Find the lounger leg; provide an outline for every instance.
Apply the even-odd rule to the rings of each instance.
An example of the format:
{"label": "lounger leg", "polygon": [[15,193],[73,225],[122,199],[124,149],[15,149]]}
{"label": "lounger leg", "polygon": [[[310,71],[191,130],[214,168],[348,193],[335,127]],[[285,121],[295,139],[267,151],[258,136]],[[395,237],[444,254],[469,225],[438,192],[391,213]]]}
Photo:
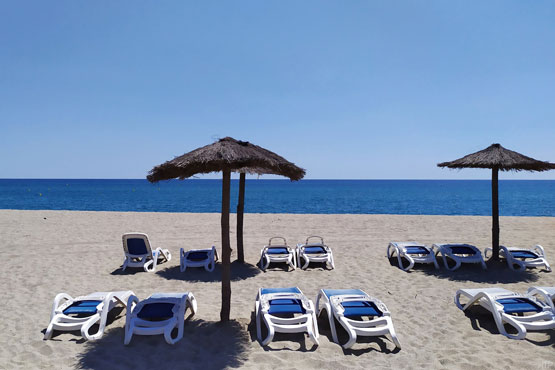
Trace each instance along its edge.
{"label": "lounger leg", "polygon": [[264,313],[263,318],[264,322],[266,325],[268,329],[268,334],[267,336],[262,343],[263,346],[268,345],[273,339],[275,332],[273,325],[271,325],[271,321],[267,319],[265,314]]}
{"label": "lounger leg", "polygon": [[128,299],[127,303],[126,312],[125,334],[124,341],[124,345],[128,345],[130,342],[132,338],[133,334],[134,323],[134,319],[131,319],[131,314],[134,308],[139,301],[138,297],[134,296],[136,295],[131,295]]}
{"label": "lounger leg", "polygon": [[[101,315],[95,314],[81,326],[81,333],[82,337],[88,340],[93,341],[102,338],[105,325],[105,320],[99,323],[99,328],[96,334],[90,334],[88,332],[92,325],[101,320]],[[105,306],[104,310],[108,310],[108,306]]]}
{"label": "lounger leg", "polygon": [[398,339],[392,322],[390,317],[386,317],[388,327],[390,332],[390,336],[393,342],[397,348],[401,349],[401,345]]}
{"label": "lounger leg", "polygon": [[57,324],[58,318],[58,317],[56,314],[51,320],[46,330],[45,334],[43,338],[44,340],[48,340],[51,339],[53,332],[53,327],[56,322]]}
{"label": "lounger leg", "polygon": [[255,317],[257,333],[257,337],[260,342],[262,342],[261,325],[261,321],[259,309],[259,303],[258,300],[255,304]]}
{"label": "lounger leg", "polygon": [[123,263],[122,270],[123,271],[125,271],[126,267],[127,268],[129,261],[129,257],[126,256]]}
{"label": "lounger leg", "polygon": [[339,319],[340,323],[344,328],[347,332],[349,336],[349,340],[343,345],[342,346],[343,348],[348,349],[352,347],[356,342],[357,336],[356,332],[346,323],[345,324],[344,319],[345,318],[341,317]]}

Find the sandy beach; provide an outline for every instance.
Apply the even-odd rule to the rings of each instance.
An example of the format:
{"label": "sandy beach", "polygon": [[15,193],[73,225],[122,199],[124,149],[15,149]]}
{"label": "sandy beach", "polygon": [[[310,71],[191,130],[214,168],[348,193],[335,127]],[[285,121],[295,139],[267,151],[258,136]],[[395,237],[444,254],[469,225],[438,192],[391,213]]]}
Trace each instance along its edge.
{"label": "sandy beach", "polygon": [[[232,264],[232,324],[218,324],[221,299],[219,264],[213,274],[199,269],[179,272],[179,248],[205,248],[215,244],[220,251],[220,214],[143,213],[0,210],[0,230],[4,263],[0,275],[4,286],[3,313],[0,322],[0,369],[122,369],[126,368],[211,369],[236,368],[256,369],[451,368],[460,369],[508,368],[555,369],[555,335],[553,331],[529,332],[525,340],[511,340],[499,334],[489,314],[478,308],[466,315],[453,305],[453,295],[458,288],[497,286],[524,293],[530,286],[555,286],[555,274],[535,269],[516,274],[508,270],[483,272],[478,265],[467,265],[454,272],[419,266],[408,274],[390,264],[385,254],[389,241],[417,240],[424,243],[463,242],[474,244],[482,250],[491,244],[491,217],[472,216],[337,215],[245,214],[245,245],[246,265]],[[363,338],[349,351],[332,342],[326,320],[320,319],[320,346],[316,347],[301,334],[278,334],[266,349],[257,342],[253,310],[258,287],[282,287],[297,286],[314,301],[320,288],[359,288],[380,299],[389,307],[402,347],[400,351],[386,338]],[[123,346],[125,312],[118,310],[111,316],[103,338],[89,343],[74,333],[58,333],[49,341],[42,340],[56,293],[65,292],[73,296],[108,290],[132,290],[141,300],[155,292],[192,291],[198,300],[198,314],[186,321],[184,338],[174,346],[167,345],[162,336],[135,336],[129,346]],[[287,272],[277,267],[262,273],[256,266],[261,248],[271,236],[284,236],[290,245],[303,241],[309,235],[321,235],[334,252],[336,269],[331,271],[317,268]],[[501,244],[515,246],[543,245],[550,263],[555,265],[555,218],[529,217],[501,217]],[[147,232],[154,247],[168,248],[173,256],[172,261],[159,265],[155,273],[147,273],[137,269],[121,272],[123,257],[121,237],[124,232]],[[235,217],[231,215],[232,246],[235,250]]]}

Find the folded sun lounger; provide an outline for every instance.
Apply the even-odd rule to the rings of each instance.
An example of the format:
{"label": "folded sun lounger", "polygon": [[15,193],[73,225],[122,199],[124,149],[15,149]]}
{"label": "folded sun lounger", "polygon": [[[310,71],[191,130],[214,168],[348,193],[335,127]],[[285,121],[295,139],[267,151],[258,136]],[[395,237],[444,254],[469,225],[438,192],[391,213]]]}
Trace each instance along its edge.
{"label": "folded sun lounger", "polygon": [[[115,292],[98,292],[92,293],[86,296],[81,296],[73,298],[65,293],[60,293],[55,297],[51,313],[50,322],[45,332],[44,339],[46,340],[51,338],[54,330],[65,331],[73,331],[80,330],[83,337],[88,340],[95,340],[100,339],[103,335],[109,311],[110,311],[119,304],[126,307],[128,298],[133,295],[133,291],[117,291]],[[97,323],[100,325],[96,334],[90,334],[89,329]]]}
{"label": "folded sun lounger", "polygon": [[155,270],[159,259],[163,259],[163,261],[171,261],[171,253],[166,249],[158,248],[153,251],[150,244],[147,234],[141,233],[127,233],[122,236],[125,259],[123,263],[122,270],[124,270],[128,267],[143,267],[144,271],[151,272]]}
{"label": "folded sun lounger", "polygon": [[541,297],[542,300],[551,307],[554,312],[555,312],[555,287],[532,287],[528,289],[527,294],[532,296]]}
{"label": "folded sun lounger", "polygon": [[[506,259],[508,266],[513,270],[522,271],[529,267],[540,267],[544,266],[547,271],[550,272],[551,268],[546,258],[544,249],[541,245],[537,245],[530,249],[508,247],[500,246],[500,256]],[[486,248],[484,252],[485,259],[492,252],[492,248]]]}
{"label": "folded sun lounger", "polygon": [[[164,334],[165,339],[168,344],[173,344],[183,338],[184,320],[186,309],[190,308],[193,315],[197,312],[197,303],[193,294],[189,292],[183,293],[160,293],[154,294],[141,302],[135,295],[130,297],[127,305],[127,309],[124,345],[129,344],[134,334],[141,335],[155,335]],[[175,338],[172,338],[171,333],[177,327],[177,334]]]}
{"label": "folded sun lounger", "polygon": [[[461,289],[456,292],[454,300],[458,308],[464,311],[473,305],[478,304],[492,313],[497,327],[500,333],[509,338],[514,339],[524,339],[528,330],[545,330],[555,328],[555,313],[550,306],[536,299],[531,294],[524,295],[512,292],[502,288],[483,288],[479,289]],[[505,330],[505,324],[508,324],[516,329],[517,335],[510,334]],[[460,301],[462,295],[470,300],[463,306]]]}
{"label": "folded sun lounger", "polygon": [[[342,345],[346,350],[355,344],[357,336],[376,336],[389,335],[396,347],[400,349],[401,346],[394,329],[390,313],[384,303],[376,298],[371,297],[362,290],[354,289],[321,289],[318,295],[316,307],[319,316],[324,309],[328,317],[333,339],[335,343],[339,344],[335,322],[336,319],[347,332],[349,336],[348,341]],[[367,317],[367,321],[362,319]]]}
{"label": "folded sun lounger", "polygon": [[[399,268],[405,271],[411,270],[415,263],[433,263],[436,269],[439,268],[433,249],[425,245],[414,242],[392,242],[388,244],[387,253],[388,260],[396,254]],[[408,267],[403,267],[402,258],[405,258],[409,263]]]}
{"label": "folded sun lounger", "polygon": [[[294,271],[296,268],[296,261],[295,252],[292,248],[288,246],[285,238],[281,237],[271,237],[269,241],[268,245],[264,246],[261,251],[260,264],[260,268],[264,271],[268,268],[269,264],[273,262],[282,263],[287,263]],[[272,244],[272,241],[278,239],[283,240],[283,244]]]}
{"label": "folded sun lounger", "polygon": [[[275,332],[291,333],[306,332],[312,341],[317,345],[319,336],[315,312],[313,304],[297,287],[289,288],[259,289],[255,305],[255,311],[258,340],[265,346],[273,340]],[[262,336],[262,322],[263,320],[268,330],[268,335],[263,341]]]}
{"label": "folded sun lounger", "polygon": [[[325,262],[327,267],[334,270],[334,262],[333,255],[331,250],[328,246],[324,244],[323,238],[318,236],[309,236],[304,244],[297,244],[296,248],[297,258],[297,262],[301,269],[306,269],[310,262]],[[314,242],[310,243],[310,239],[319,239],[319,242]],[[304,259],[304,264],[301,263]]]}
{"label": "folded sun lounger", "polygon": [[207,271],[212,272],[215,268],[215,262],[218,261],[218,255],[215,246],[210,249],[196,249],[185,251],[182,247],[180,250],[180,271],[183,272],[189,267],[204,267]]}
{"label": "folded sun lounger", "polygon": [[[437,250],[435,254],[441,253],[442,255],[445,268],[452,271],[458,269],[462,263],[480,263],[483,269],[488,269],[482,257],[482,255],[479,249],[472,245],[466,244],[433,244],[432,248],[436,248]],[[452,268],[448,267],[447,258],[454,260],[455,264]]]}

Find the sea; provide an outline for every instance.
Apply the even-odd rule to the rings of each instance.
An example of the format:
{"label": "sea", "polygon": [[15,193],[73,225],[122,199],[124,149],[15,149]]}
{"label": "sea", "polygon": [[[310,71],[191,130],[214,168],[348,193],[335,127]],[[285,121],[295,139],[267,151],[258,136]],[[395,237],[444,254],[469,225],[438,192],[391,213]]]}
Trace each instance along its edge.
{"label": "sea", "polygon": [[[396,214],[419,215],[491,215],[491,182],[487,180],[302,180],[297,182],[269,179],[246,179],[245,213],[346,214]],[[0,209],[33,210],[59,210],[141,212],[189,212],[208,213],[221,211],[221,180],[203,179],[172,180],[153,184],[143,179],[0,179]],[[499,208],[501,216],[544,216],[555,217],[555,180],[499,180]],[[238,180],[232,180],[230,212],[235,212],[238,198]]]}

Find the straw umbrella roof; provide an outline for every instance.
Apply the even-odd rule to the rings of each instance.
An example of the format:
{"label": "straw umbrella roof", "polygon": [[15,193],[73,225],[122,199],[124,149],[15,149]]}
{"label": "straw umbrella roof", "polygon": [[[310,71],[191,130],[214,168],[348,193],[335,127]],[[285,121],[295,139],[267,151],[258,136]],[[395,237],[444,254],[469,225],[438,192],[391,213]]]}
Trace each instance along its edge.
{"label": "straw umbrella roof", "polygon": [[437,167],[460,168],[496,168],[503,171],[519,171],[523,170],[530,171],[543,171],[555,169],[555,164],[550,162],[540,161],[505,148],[499,144],[493,144],[485,149],[465,156],[459,159],[452,161],[439,163]]}
{"label": "straw umbrella roof", "polygon": [[273,152],[248,142],[236,140],[230,137],[225,137],[212,144],[202,147],[168,161],[153,168],[147,177],[148,181],[153,182],[177,178],[184,179],[200,173],[220,172],[225,169],[235,172],[241,172],[255,174],[274,174],[287,177],[294,181],[303,178],[306,171]]}

